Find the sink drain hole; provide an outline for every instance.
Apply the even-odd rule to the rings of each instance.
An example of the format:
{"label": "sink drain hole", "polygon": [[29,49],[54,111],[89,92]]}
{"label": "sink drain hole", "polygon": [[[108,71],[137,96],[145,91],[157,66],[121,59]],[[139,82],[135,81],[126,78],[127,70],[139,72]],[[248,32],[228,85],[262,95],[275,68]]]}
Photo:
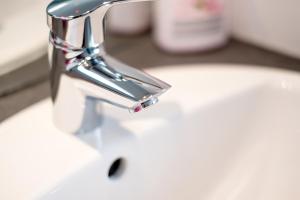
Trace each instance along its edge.
{"label": "sink drain hole", "polygon": [[108,176],[110,179],[114,179],[118,178],[124,173],[125,163],[124,159],[123,158],[119,158],[115,160],[111,165],[108,172]]}

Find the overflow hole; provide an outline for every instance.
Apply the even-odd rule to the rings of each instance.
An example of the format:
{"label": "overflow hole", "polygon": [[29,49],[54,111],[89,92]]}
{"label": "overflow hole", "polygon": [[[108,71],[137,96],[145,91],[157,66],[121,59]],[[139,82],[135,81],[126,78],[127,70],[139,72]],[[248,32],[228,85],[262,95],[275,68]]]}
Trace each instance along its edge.
{"label": "overflow hole", "polygon": [[108,172],[108,176],[111,180],[112,179],[118,178],[123,174],[125,166],[125,162],[124,159],[120,158],[119,158],[115,160],[111,165]]}

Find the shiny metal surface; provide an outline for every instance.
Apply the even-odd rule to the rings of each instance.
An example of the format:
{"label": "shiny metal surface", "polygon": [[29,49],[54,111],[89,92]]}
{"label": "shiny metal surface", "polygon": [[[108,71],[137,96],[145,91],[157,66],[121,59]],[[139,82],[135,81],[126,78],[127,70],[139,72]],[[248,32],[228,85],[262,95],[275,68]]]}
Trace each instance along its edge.
{"label": "shiny metal surface", "polygon": [[57,126],[64,131],[72,133],[90,132],[99,127],[101,123],[102,115],[99,103],[108,103],[122,108],[126,108],[133,112],[138,112],[141,110],[157,103],[159,96],[170,88],[170,85],[143,72],[126,65],[108,55],[105,51],[104,44],[104,23],[105,15],[109,8],[114,5],[119,3],[132,2],[133,0],[61,0],[50,3],[47,9],[48,19],[48,24],[50,29],[49,50],[50,75],[52,99],[54,104],[54,119]]}

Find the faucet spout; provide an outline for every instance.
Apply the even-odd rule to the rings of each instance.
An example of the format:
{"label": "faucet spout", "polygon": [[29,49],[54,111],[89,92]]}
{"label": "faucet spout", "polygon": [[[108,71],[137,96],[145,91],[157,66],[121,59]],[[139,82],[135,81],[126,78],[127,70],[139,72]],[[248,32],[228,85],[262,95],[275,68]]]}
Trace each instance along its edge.
{"label": "faucet spout", "polygon": [[[158,97],[169,89],[170,85],[162,81],[157,79],[146,73],[135,69],[124,64],[113,58],[108,55],[102,55],[102,57],[89,58],[80,64],[69,69],[68,74],[71,77],[78,80],[77,86],[81,89],[81,91],[87,95],[104,102],[123,108],[128,108],[131,112],[136,112],[155,104],[158,100]],[[110,98],[103,99],[108,96],[110,96]],[[95,88],[92,91],[91,88]]]}

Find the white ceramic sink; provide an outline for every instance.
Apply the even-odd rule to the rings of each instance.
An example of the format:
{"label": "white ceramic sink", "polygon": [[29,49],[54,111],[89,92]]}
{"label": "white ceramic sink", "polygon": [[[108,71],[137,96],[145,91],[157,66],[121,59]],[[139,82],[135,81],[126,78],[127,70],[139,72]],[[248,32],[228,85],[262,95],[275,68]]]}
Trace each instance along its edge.
{"label": "white ceramic sink", "polygon": [[[210,200],[251,200],[255,199],[272,200],[296,200],[300,198],[300,75],[294,72],[280,71],[258,67],[211,65],[195,66],[169,67],[148,71],[173,86],[171,90],[162,96],[160,103],[150,109],[138,114],[130,114],[125,111],[106,105],[104,107],[106,115],[101,133],[93,137],[97,147],[91,147],[74,136],[62,133],[53,126],[51,119],[51,104],[49,98],[23,111],[0,125],[0,199],[83,200],[81,199],[96,200]],[[108,178],[108,172],[112,163],[119,158],[123,159],[119,169]]]}

